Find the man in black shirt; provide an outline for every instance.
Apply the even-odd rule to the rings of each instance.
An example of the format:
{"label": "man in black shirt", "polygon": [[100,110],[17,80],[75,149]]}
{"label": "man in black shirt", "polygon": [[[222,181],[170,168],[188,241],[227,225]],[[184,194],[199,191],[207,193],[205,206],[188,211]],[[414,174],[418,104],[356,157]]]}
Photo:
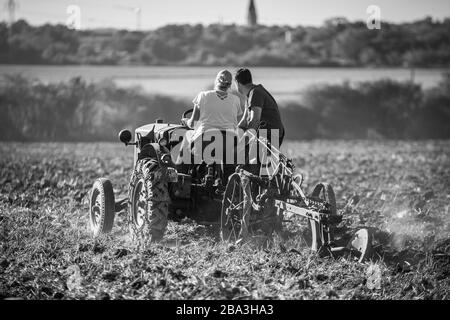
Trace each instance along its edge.
{"label": "man in black shirt", "polygon": [[253,129],[258,130],[260,123],[265,123],[264,129],[269,131],[278,130],[279,138],[279,147],[282,144],[285,133],[284,127],[282,123],[278,106],[276,101],[273,97],[261,84],[257,85],[253,84],[252,76],[250,70],[242,68],[236,72],[235,77],[239,92],[247,97],[247,105],[245,109],[243,117],[239,124],[239,128],[245,129]]}
{"label": "man in black shirt", "polygon": [[[239,93],[243,95],[247,96],[247,102],[243,117],[238,126],[245,130],[251,129],[258,130],[264,122],[263,128],[267,130],[269,141],[273,141],[276,135],[279,140],[279,147],[282,144],[285,132],[281,119],[279,109],[276,101],[268,91],[261,85],[257,85],[253,84],[252,76],[250,70],[242,68],[236,72],[235,77]],[[261,175],[262,168],[265,164],[257,160],[257,163],[245,164],[244,169],[255,175]],[[248,227],[250,218],[249,211],[245,211],[241,220],[242,225],[240,236],[244,238],[248,237]]]}

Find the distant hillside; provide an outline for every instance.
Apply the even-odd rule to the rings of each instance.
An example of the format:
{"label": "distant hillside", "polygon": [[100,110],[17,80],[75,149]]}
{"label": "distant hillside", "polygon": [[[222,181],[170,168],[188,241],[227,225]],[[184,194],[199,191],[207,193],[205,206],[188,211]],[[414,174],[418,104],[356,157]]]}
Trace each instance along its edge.
{"label": "distant hillside", "polygon": [[140,32],[113,29],[74,31],[62,25],[47,25],[33,27],[23,20],[18,21],[10,28],[4,23],[0,23],[0,63],[7,64],[107,64],[112,65],[125,64],[162,65],[236,65],[259,66],[378,66],[401,67],[407,66],[426,67],[450,67],[450,18],[440,21],[434,21],[430,18],[409,23],[400,24],[382,23],[382,30],[369,30],[364,22],[350,22],[342,18],[335,18],[327,21],[320,27],[259,26],[255,28],[235,25],[168,25],[152,31]]}

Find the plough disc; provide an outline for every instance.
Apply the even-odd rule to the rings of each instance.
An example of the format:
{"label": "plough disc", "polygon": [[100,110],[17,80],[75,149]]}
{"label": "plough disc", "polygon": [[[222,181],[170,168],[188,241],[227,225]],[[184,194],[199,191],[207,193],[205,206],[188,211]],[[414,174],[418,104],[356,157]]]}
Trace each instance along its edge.
{"label": "plough disc", "polygon": [[365,260],[369,258],[372,250],[372,236],[368,229],[363,228],[357,231],[353,236],[348,243],[347,248],[349,251],[350,256],[353,256],[358,259],[359,262],[363,262]]}
{"label": "plough disc", "polygon": [[[295,229],[295,233],[300,232],[300,243],[307,244],[305,245],[309,247],[314,251],[318,251],[323,244],[323,240],[322,232],[320,224],[316,221],[311,219],[307,219],[285,211],[285,218],[288,218],[289,223],[291,228]],[[292,183],[290,190],[290,195],[294,198],[303,199],[304,195],[301,190],[299,183],[299,180],[295,179]],[[295,201],[290,203],[294,205],[300,205]]]}

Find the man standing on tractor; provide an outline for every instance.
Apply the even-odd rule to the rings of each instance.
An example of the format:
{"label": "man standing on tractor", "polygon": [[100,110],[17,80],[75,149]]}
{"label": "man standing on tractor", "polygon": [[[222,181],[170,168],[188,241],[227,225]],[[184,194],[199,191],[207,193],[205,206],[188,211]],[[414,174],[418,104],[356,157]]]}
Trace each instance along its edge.
{"label": "man standing on tractor", "polygon": [[[237,126],[241,129],[250,131],[255,130],[256,135],[251,138],[254,141],[249,143],[250,147],[259,146],[261,141],[260,139],[261,135],[260,129],[267,129],[267,137],[269,142],[273,141],[278,138],[278,149],[284,140],[285,130],[281,118],[278,106],[276,101],[273,97],[261,84],[257,85],[254,84],[250,70],[243,68],[239,68],[234,76],[237,83],[237,88],[239,93],[247,97],[247,101],[243,117]],[[244,167],[246,170],[255,175],[261,175],[262,167],[268,164],[261,163],[259,157],[260,153],[256,150],[256,164],[252,158]],[[251,209],[244,211],[241,221],[241,228],[240,237],[245,238],[248,236],[248,229]],[[267,153],[269,147],[271,151],[280,152],[271,148],[275,145],[271,142],[270,146],[266,145],[261,145]],[[249,183],[246,180],[245,184]]]}
{"label": "man standing on tractor", "polygon": [[265,124],[264,128],[273,133],[275,129],[278,130],[279,146],[281,146],[285,134],[285,130],[281,120],[279,109],[276,101],[273,97],[261,84],[257,85],[253,84],[252,74],[249,69],[241,68],[235,73],[235,79],[237,83],[238,92],[247,97],[247,104],[242,119],[239,124],[239,128],[246,130],[251,129],[258,130],[261,124]]}

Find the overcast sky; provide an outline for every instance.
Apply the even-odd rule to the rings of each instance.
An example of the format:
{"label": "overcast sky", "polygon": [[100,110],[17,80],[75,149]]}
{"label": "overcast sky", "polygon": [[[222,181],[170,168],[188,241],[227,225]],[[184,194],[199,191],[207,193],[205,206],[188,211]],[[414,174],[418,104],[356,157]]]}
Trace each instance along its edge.
{"label": "overcast sky", "polygon": [[[171,23],[198,23],[207,24],[220,22],[242,24],[246,22],[246,14],[249,0],[128,0],[15,0],[18,4],[16,12],[16,19],[23,18],[35,25],[47,23],[65,23],[68,16],[66,12],[68,5],[73,4],[78,5],[81,9],[81,22],[82,28],[111,27],[118,28],[135,29],[137,24],[133,8],[141,7],[141,28],[145,30],[154,28]],[[255,0],[260,23],[271,25],[275,24],[302,25],[321,25],[323,21],[331,17],[343,16],[352,21],[357,20],[366,21],[368,15],[365,11],[369,5],[378,5],[381,9],[381,19],[392,22],[401,22],[415,20],[430,16],[439,20],[450,16],[450,0],[302,0]],[[1,20],[7,20],[6,0],[1,0]]]}

